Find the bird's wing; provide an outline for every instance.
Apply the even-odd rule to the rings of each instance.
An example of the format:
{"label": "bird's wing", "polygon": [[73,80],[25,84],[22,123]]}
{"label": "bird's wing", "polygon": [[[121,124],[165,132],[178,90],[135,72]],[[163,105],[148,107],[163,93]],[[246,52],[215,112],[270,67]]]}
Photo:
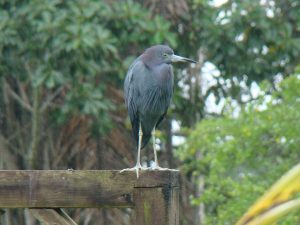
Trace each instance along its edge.
{"label": "bird's wing", "polygon": [[136,87],[134,82],[136,78],[139,74],[136,72],[136,68],[139,68],[140,66],[144,66],[142,62],[137,58],[132,64],[129,69],[126,76],[124,84],[124,89],[125,103],[127,107],[128,112],[132,126],[133,132],[134,137],[137,142],[138,138],[139,120],[139,117],[137,109],[137,98],[138,92],[137,87]]}
{"label": "bird's wing", "polygon": [[134,86],[133,87],[133,82],[134,76],[136,76],[135,68],[141,66],[141,64],[143,64],[139,56],[130,66],[126,75],[126,76],[124,84],[124,89],[125,101],[126,105],[132,96],[131,96]]}
{"label": "bird's wing", "polygon": [[166,108],[166,111],[164,113],[159,119],[155,126],[156,129],[160,124],[166,115],[167,113],[168,108],[167,110]]}

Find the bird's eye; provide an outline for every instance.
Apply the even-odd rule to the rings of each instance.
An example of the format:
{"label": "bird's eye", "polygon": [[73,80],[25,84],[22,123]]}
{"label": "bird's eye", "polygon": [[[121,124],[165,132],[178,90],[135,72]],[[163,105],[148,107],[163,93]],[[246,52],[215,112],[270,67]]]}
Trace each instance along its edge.
{"label": "bird's eye", "polygon": [[168,56],[167,53],[164,53],[163,56],[166,57]]}

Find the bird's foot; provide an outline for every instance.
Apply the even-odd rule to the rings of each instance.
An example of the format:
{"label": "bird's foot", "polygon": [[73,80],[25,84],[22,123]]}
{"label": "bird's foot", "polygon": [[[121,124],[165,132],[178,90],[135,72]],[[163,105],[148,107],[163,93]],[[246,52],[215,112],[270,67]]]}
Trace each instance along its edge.
{"label": "bird's foot", "polygon": [[137,165],[131,168],[127,168],[120,171],[120,173],[122,173],[126,171],[136,171],[137,179],[139,178],[139,170],[149,170],[149,168],[147,167],[143,167],[139,164],[137,164]]}
{"label": "bird's foot", "polygon": [[155,167],[151,167],[151,170],[168,171],[180,171],[176,169],[164,168],[157,165],[153,166]]}

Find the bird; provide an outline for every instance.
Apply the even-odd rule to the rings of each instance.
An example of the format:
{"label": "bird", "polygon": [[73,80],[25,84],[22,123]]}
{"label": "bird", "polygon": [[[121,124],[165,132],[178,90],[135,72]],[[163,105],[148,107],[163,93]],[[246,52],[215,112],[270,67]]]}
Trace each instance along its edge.
{"label": "bird", "polygon": [[125,102],[132,127],[132,131],[137,147],[137,158],[136,165],[132,168],[123,169],[121,172],[131,170],[136,171],[137,178],[139,178],[139,170],[149,169],[141,166],[140,156],[141,154],[141,149],[144,148],[152,137],[155,167],[151,169],[158,170],[167,170],[169,169],[160,167],[158,162],[155,141],[155,131],[157,127],[162,121],[165,116],[170,105],[173,93],[174,83],[174,79],[172,63],[183,62],[198,63],[191,59],[176,55],[175,55],[173,50],[167,45],[155,45],[148,48],[138,57],[134,61],[130,66],[126,75],[124,85],[124,94]]}

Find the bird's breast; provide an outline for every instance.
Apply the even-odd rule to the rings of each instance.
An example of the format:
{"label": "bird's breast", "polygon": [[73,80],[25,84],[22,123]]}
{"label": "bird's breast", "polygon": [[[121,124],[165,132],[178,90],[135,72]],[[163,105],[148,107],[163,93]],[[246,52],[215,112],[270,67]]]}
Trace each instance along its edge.
{"label": "bird's breast", "polygon": [[162,86],[160,85],[154,85],[146,90],[142,98],[141,99],[140,105],[142,106],[142,110],[141,111],[143,114],[154,115],[160,116],[165,113],[170,104],[173,92],[173,90],[170,84]]}
{"label": "bird's breast", "polygon": [[142,104],[140,109],[139,112],[145,117],[151,117],[159,119],[165,112],[167,109],[169,107],[171,98],[159,91],[154,94],[150,95],[148,95],[148,97],[144,99],[144,104]]}
{"label": "bird's breast", "polygon": [[155,67],[153,70],[148,70],[147,74],[143,77],[141,85],[139,85],[139,91],[140,95],[138,104],[139,112],[144,115],[153,116],[160,116],[165,113],[166,109],[169,107],[171,99],[173,92],[173,77],[172,68],[169,64],[166,64]]}

